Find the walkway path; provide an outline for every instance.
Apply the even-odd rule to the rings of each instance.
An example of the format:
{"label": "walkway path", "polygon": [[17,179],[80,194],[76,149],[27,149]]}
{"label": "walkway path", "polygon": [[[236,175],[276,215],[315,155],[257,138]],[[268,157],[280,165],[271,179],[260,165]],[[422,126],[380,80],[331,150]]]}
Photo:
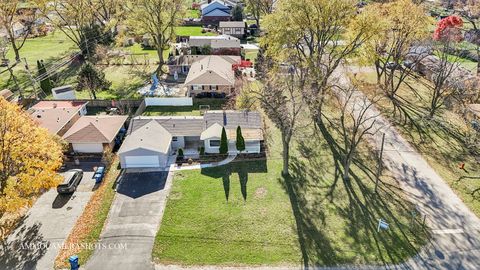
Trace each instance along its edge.
{"label": "walkway path", "polygon": [[177,164],[173,163],[170,167],[170,171],[174,171],[191,170],[201,169],[208,168],[216,167],[220,166],[225,165],[233,161],[237,156],[236,154],[229,154],[229,156],[225,159],[221,161],[212,163],[204,164],[190,165],[186,165],[178,166]]}

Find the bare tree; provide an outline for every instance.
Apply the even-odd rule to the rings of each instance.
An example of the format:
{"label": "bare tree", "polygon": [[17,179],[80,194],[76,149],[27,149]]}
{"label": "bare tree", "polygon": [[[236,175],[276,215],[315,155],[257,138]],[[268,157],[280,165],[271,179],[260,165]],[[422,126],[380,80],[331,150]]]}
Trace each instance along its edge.
{"label": "bare tree", "polygon": [[4,28],[7,34],[8,38],[11,47],[14,52],[16,61],[19,62],[21,57],[20,56],[20,51],[24,45],[26,40],[30,33],[32,29],[32,25],[35,19],[35,12],[32,10],[25,10],[20,14],[18,11],[19,0],[11,0],[7,1],[1,1],[0,6],[0,27]]}
{"label": "bare tree", "polygon": [[268,117],[281,132],[282,144],[282,154],[283,162],[282,175],[286,176],[289,175],[290,142],[298,125],[299,115],[303,107],[303,99],[300,90],[304,88],[307,71],[292,64],[286,73],[282,69],[277,67],[273,71],[269,73],[259,94],[261,105]]}
{"label": "bare tree", "polygon": [[271,14],[273,11],[274,6],[277,0],[246,0],[247,11],[249,11],[255,20],[256,22],[257,27],[260,28],[260,21],[262,16],[269,14]]}
{"label": "bare tree", "polygon": [[304,87],[303,95],[317,126],[323,126],[322,109],[326,99],[332,88],[330,82],[335,71],[347,57],[352,55],[366,40],[370,39],[375,31],[377,23],[375,18],[359,14],[354,1],[348,0],[287,0],[280,1],[275,11],[265,19],[264,24],[268,34],[263,41],[267,49],[266,53],[270,56],[280,58],[294,55],[304,68],[308,68],[309,72],[308,87]]}
{"label": "bare tree", "polygon": [[378,114],[372,108],[379,98],[371,101],[364,95],[359,92],[353,87],[344,88],[338,87],[336,93],[337,100],[341,109],[338,121],[338,129],[341,138],[342,148],[341,155],[342,153],[343,179],[348,182],[350,178],[350,168],[357,151],[358,147],[367,135],[374,135],[378,130],[378,125],[375,125]]}
{"label": "bare tree", "polygon": [[163,75],[163,67],[165,63],[164,51],[170,48],[171,42],[174,41],[175,33],[174,28],[179,25],[179,24],[184,12],[184,1],[180,0],[133,0],[131,4],[128,8],[130,18],[129,23],[138,34],[147,34],[151,36],[158,55],[159,63],[156,72],[158,76]]}
{"label": "bare tree", "polygon": [[430,74],[429,78],[432,83],[429,87],[431,95],[430,98],[430,105],[428,109],[430,119],[434,116],[438,109],[442,107],[446,99],[454,93],[456,89],[460,89],[459,82],[460,78],[458,72],[460,68],[460,58],[457,56],[453,56],[448,53],[451,42],[446,42],[440,46],[436,50],[435,56],[431,56]]}

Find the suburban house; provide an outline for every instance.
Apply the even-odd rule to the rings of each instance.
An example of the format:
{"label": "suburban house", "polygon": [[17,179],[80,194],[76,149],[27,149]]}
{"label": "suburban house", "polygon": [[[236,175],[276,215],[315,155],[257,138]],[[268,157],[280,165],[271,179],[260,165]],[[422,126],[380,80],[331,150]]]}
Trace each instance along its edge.
{"label": "suburban house", "polygon": [[181,148],[186,156],[198,157],[200,147],[204,147],[205,153],[210,154],[219,153],[222,128],[225,127],[228,141],[229,153],[237,153],[236,146],[236,129],[240,125],[245,142],[246,148],[242,153],[261,153],[263,139],[262,120],[259,112],[235,111],[208,111],[202,116],[155,116],[149,117],[141,116],[132,118],[127,136],[118,152],[122,168],[161,167],[167,166],[169,157],[176,154],[177,150]]}
{"label": "suburban house", "polygon": [[5,90],[0,90],[0,96],[4,98],[5,100],[9,101],[13,100],[14,96],[13,92],[7,89],[3,89]]}
{"label": "suburban house", "polygon": [[[211,55],[178,55],[180,56],[171,57],[171,58],[168,63],[169,73],[170,75],[174,75],[174,73],[181,74],[188,74],[190,70],[190,68],[194,63],[210,56]],[[236,56],[230,56],[226,55],[220,57],[227,59],[231,59],[231,62],[235,62],[239,61],[240,57]]]}
{"label": "suburban house", "polygon": [[48,129],[51,134],[62,136],[66,133],[81,116],[86,115],[87,111],[86,106],[88,102],[70,101],[40,101],[29,109],[30,117],[42,127]]}
{"label": "suburban house", "polygon": [[[192,55],[202,54],[223,55],[241,55],[241,47],[240,40],[232,36],[226,35],[220,35],[218,36],[191,36],[188,41],[188,46]],[[208,53],[204,53],[203,51],[206,46],[211,51]]]}
{"label": "suburban house", "polygon": [[213,24],[217,25],[221,21],[226,21],[230,20],[231,16],[231,11],[232,7],[228,6],[224,2],[219,0],[215,0],[207,4],[202,5],[201,8],[202,15],[201,18],[202,22],[209,24]]}
{"label": "suburban house", "polygon": [[238,38],[242,38],[245,37],[246,31],[246,23],[242,21],[220,21],[219,24],[218,30],[223,34],[233,36]]}
{"label": "suburban house", "polygon": [[211,55],[201,59],[201,60],[194,62],[191,66],[184,84],[187,89],[187,96],[195,96],[195,95],[203,92],[220,93],[229,94],[234,90],[236,81],[235,73],[232,65],[242,62],[240,56],[223,56]]}
{"label": "suburban house", "polygon": [[[229,7],[233,7],[232,8],[237,5],[243,5],[241,1],[242,0],[216,0],[218,1]],[[215,0],[204,0],[199,2],[200,7],[209,4]]]}
{"label": "suburban house", "polygon": [[63,135],[63,139],[69,143],[73,151],[79,153],[102,153],[106,150],[110,150],[114,148],[115,144],[119,142],[126,129],[124,127],[128,116],[114,116],[102,115],[100,116],[83,116],[79,118],[67,132]]}

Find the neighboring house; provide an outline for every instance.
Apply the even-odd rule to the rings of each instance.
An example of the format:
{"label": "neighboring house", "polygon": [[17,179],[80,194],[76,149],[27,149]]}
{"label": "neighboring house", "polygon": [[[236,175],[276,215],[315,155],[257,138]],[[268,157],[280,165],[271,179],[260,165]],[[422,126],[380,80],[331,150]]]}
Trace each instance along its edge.
{"label": "neighboring house", "polygon": [[21,36],[25,35],[28,30],[28,28],[23,25],[23,24],[19,22],[15,22],[13,25],[13,33],[15,38],[21,37]]}
{"label": "neighboring house", "polygon": [[131,120],[129,131],[118,153],[122,168],[165,167],[168,163],[169,156],[175,154],[178,149],[183,149],[185,155],[198,156],[199,147],[204,147],[206,153],[219,153],[221,132],[225,126],[228,141],[229,153],[237,153],[236,146],[236,130],[239,125],[242,129],[242,134],[245,140],[246,149],[241,153],[261,153],[263,138],[262,121],[259,112],[235,111],[208,111],[203,117],[193,116],[172,116],[136,117]]}
{"label": "neighboring house", "polygon": [[[226,6],[227,6],[232,8],[237,5],[243,5],[242,1],[238,0],[216,0]],[[202,7],[206,6],[214,1],[215,0],[204,0],[199,2],[200,7]]]}
{"label": "neighboring house", "polygon": [[[190,68],[194,63],[203,59],[207,57],[209,57],[209,55],[181,55],[179,56],[171,57],[171,58],[168,63],[169,73],[170,75],[174,75],[175,71],[178,74],[183,74],[185,75],[189,73],[190,69]],[[232,59],[229,61],[237,63],[241,60],[239,60],[239,56],[229,56],[225,55],[220,57],[227,59]]]}
{"label": "neighboring house", "polygon": [[231,16],[231,10],[232,8],[226,5],[221,1],[217,0],[215,0],[208,4],[201,6],[202,18],[201,17],[203,23],[209,24],[213,24],[217,25],[221,21],[226,21],[230,20]]}
{"label": "neighboring house", "polygon": [[207,57],[206,55],[180,55],[178,56],[174,56],[170,58],[167,64],[168,66],[169,73],[170,75],[174,75],[174,73],[181,74],[188,74],[190,68],[193,63]]}
{"label": "neighboring house", "polygon": [[240,40],[232,36],[226,35],[220,35],[218,36],[191,36],[188,41],[188,46],[190,49],[192,55],[202,54],[204,48],[209,47],[211,51],[207,54],[220,55],[241,55],[241,47]]}
{"label": "neighboring house", "polygon": [[87,113],[86,106],[88,102],[66,101],[40,101],[29,109],[30,115],[33,120],[38,123],[40,127],[48,129],[51,134],[62,136],[67,132],[79,118]]}
{"label": "neighboring house", "polygon": [[5,100],[9,101],[13,100],[14,96],[13,92],[7,89],[5,89],[0,91],[0,96],[4,98]]}
{"label": "neighboring house", "polygon": [[53,99],[60,100],[75,100],[76,98],[76,96],[75,91],[71,85],[67,85],[65,86],[57,87],[52,89],[52,91]]}
{"label": "neighboring house", "polygon": [[246,33],[246,23],[242,21],[221,21],[219,24],[218,30],[223,34],[233,36],[238,38],[242,38],[245,37]]}
{"label": "neighboring house", "polygon": [[240,62],[241,58],[237,56],[221,56],[211,55],[193,63],[191,66],[184,84],[187,88],[187,95],[192,96],[204,92],[219,93],[230,94],[234,89],[236,80],[233,65]]}
{"label": "neighboring house", "polygon": [[125,130],[124,126],[128,116],[111,116],[104,115],[100,116],[81,116],[72,127],[63,135],[63,139],[70,144],[74,152],[81,153],[102,153],[106,150],[111,150],[119,140],[116,140],[117,136],[125,132],[120,132],[121,130]]}

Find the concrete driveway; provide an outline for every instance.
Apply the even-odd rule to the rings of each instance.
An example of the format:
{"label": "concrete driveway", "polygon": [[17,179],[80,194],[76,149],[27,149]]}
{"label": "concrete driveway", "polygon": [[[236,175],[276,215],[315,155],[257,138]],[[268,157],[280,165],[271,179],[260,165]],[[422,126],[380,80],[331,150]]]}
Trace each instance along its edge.
{"label": "concrete driveway", "polygon": [[74,195],[58,195],[56,189],[52,189],[40,196],[17,228],[6,240],[0,247],[0,269],[4,270],[17,269],[27,270],[34,269],[44,270],[53,269],[54,261],[63,242],[68,236],[78,218],[82,213],[93,192],[95,182],[92,178],[93,174],[93,167],[100,165],[97,163],[78,167],[84,170],[84,176]]}
{"label": "concrete driveway", "polygon": [[96,249],[93,255],[85,266],[86,269],[119,270],[137,270],[155,269],[151,259],[151,254],[154,242],[155,236],[158,230],[163,214],[173,175],[172,172],[159,171],[157,172],[142,172],[126,173],[120,178],[116,196],[109,213],[109,218],[100,238],[100,249]]}

